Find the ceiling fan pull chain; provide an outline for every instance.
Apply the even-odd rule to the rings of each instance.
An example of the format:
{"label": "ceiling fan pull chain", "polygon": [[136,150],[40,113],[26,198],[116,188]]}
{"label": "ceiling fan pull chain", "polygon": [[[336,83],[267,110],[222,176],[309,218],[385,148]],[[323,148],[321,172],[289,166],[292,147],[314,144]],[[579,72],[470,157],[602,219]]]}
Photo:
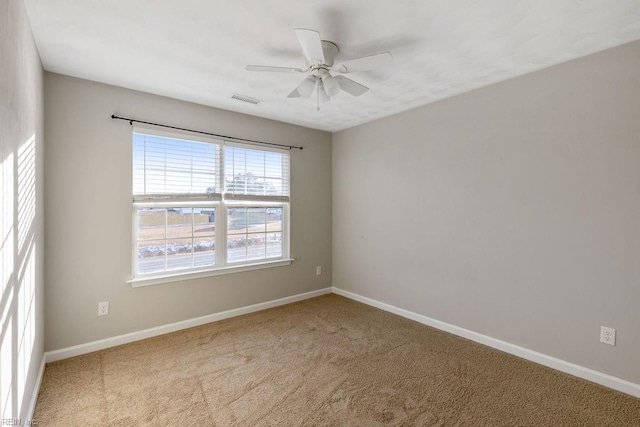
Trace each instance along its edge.
{"label": "ceiling fan pull chain", "polygon": [[320,111],[319,101],[320,93],[320,85],[318,84],[316,85],[317,93],[316,91],[317,97],[317,111]]}

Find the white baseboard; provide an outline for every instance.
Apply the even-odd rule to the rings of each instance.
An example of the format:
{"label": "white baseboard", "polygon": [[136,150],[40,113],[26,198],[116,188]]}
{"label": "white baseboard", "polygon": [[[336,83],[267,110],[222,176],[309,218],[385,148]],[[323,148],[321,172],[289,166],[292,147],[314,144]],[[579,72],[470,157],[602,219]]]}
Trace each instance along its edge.
{"label": "white baseboard", "polygon": [[49,352],[45,352],[36,383],[29,408],[29,414],[32,418],[44,370],[44,364],[132,342],[192,327],[300,301],[333,292],[337,294],[348,298],[453,334],[531,361],[636,397],[640,398],[640,385],[626,380],[550,356],[482,334],[397,307],[335,287],[327,288],[230,310],[131,333]]}
{"label": "white baseboard", "polygon": [[45,352],[44,362],[48,363],[108,348],[181,330],[225,319],[255,312],[300,301],[322,295],[332,293],[331,287],[305,293],[247,306],[169,324],[87,343],[52,351]]}
{"label": "white baseboard", "polygon": [[30,402],[27,412],[26,417],[29,421],[34,419],[34,414],[38,396],[43,378],[45,366],[45,360],[46,358],[44,354],[43,354],[40,365],[35,384],[34,385]]}
{"label": "white baseboard", "polygon": [[626,380],[569,362],[485,335],[422,315],[338,288],[332,287],[333,293],[383,310],[435,328],[482,344],[525,359],[557,370],[604,386],[636,397],[640,398],[640,385]]}

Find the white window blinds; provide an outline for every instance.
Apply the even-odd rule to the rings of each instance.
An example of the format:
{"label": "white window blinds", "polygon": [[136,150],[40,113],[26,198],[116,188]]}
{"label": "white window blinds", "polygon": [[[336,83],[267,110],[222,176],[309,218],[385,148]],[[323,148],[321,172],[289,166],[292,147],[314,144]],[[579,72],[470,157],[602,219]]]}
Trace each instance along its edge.
{"label": "white window blinds", "polygon": [[290,181],[289,151],[284,150],[253,148],[238,144],[207,142],[193,140],[189,137],[167,136],[163,133],[149,132],[142,130],[133,130],[133,188],[134,202],[140,202],[179,199],[184,200],[219,200],[223,198],[229,200],[288,202]]}
{"label": "white window blinds", "polygon": [[139,133],[133,133],[133,187],[134,200],[144,200],[170,198],[177,195],[182,199],[203,199],[220,198],[220,188],[219,184],[221,175],[219,145],[211,143],[179,139]]}
{"label": "white window blinds", "polygon": [[243,146],[227,145],[224,148],[224,170],[225,178],[224,187],[225,199],[248,200],[262,200],[289,201],[289,151],[264,150],[248,148]]}

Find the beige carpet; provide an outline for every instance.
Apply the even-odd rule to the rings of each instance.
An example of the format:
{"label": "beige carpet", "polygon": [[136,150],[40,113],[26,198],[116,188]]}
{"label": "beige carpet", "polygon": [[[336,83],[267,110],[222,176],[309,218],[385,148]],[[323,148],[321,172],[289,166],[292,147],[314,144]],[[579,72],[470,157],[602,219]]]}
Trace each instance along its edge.
{"label": "beige carpet", "polygon": [[202,326],[62,361],[47,365],[35,413],[38,426],[117,426],[342,425],[365,426],[388,425],[444,426],[453,425],[478,426],[640,426],[640,400],[500,352],[335,295],[327,295],[298,303]]}

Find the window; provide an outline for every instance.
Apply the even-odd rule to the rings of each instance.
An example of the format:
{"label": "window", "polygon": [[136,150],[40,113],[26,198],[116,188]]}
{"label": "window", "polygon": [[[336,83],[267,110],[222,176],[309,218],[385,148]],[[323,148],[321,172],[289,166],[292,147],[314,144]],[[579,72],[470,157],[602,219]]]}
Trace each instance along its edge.
{"label": "window", "polygon": [[183,136],[136,128],[133,134],[133,201],[134,243],[133,281],[204,272],[229,271],[255,264],[268,264],[289,259],[288,217],[289,213],[289,151]]}

